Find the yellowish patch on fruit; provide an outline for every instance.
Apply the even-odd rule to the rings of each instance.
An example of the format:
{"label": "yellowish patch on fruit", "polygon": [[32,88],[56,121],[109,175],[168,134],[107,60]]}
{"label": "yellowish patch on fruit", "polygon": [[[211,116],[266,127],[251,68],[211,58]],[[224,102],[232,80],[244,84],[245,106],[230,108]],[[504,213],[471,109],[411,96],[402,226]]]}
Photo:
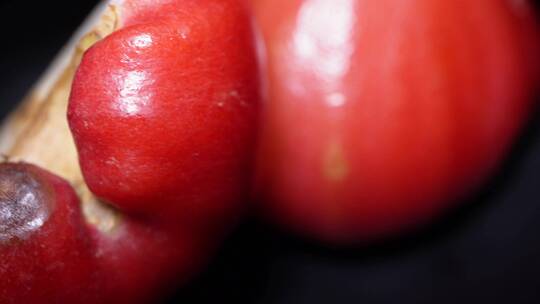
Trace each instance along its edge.
{"label": "yellowish patch on fruit", "polygon": [[342,181],[347,177],[349,170],[349,165],[345,157],[343,150],[342,144],[338,141],[332,141],[328,146],[326,151],[324,155],[323,166],[323,173],[325,177],[329,180],[334,182],[338,182]]}

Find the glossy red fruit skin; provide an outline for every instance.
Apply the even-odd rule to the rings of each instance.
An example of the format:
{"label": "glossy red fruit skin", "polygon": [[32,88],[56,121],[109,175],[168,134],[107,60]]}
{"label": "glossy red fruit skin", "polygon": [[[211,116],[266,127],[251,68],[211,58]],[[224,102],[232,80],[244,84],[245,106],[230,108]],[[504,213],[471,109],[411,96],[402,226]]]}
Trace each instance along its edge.
{"label": "glossy red fruit skin", "polygon": [[120,218],[117,226],[109,231],[98,231],[91,225],[87,225],[81,216],[78,198],[69,184],[57,176],[30,164],[5,164],[0,164],[0,277],[0,304],[17,303],[149,303],[157,300],[170,289],[192,277],[207,261],[211,252],[215,251],[216,240],[198,232],[189,230],[171,232],[132,218]]}
{"label": "glossy red fruit skin", "polygon": [[96,248],[95,263],[99,272],[99,279],[101,288],[98,293],[101,298],[101,303],[124,303],[128,304],[137,303],[152,303],[160,300],[166,295],[171,294],[175,288],[193,278],[207,263],[216,246],[220,243],[216,236],[198,233],[194,231],[183,230],[174,232],[132,218],[125,220],[111,232],[107,233],[93,231],[93,239]]}
{"label": "glossy red fruit skin", "polygon": [[[6,179],[1,177],[2,193],[0,226],[9,225],[9,220],[14,220],[18,223],[3,231],[9,233],[0,237],[0,303],[100,303],[98,290],[101,283],[97,278],[96,265],[93,258],[94,248],[92,239],[86,228],[79,210],[77,197],[69,184],[65,181],[44,170],[29,164],[5,164],[0,164],[0,175],[10,179],[12,184],[6,188]],[[14,187],[33,187],[34,191],[19,188],[25,196],[19,196],[16,205],[10,205],[15,201],[7,202],[6,198],[13,198]],[[18,217],[25,213],[27,217]]]}
{"label": "glossy red fruit skin", "polygon": [[257,172],[257,195],[261,198],[263,213],[283,225],[311,238],[337,244],[351,244],[399,234],[429,221],[454,205],[488,178],[507,153],[532,107],[531,98],[538,71],[538,31],[525,2],[492,0],[464,1],[423,0],[419,1],[381,0],[289,0],[267,1],[251,1],[260,38],[259,53],[262,69],[264,104]]}
{"label": "glossy red fruit skin", "polygon": [[[240,1],[164,1],[177,13],[163,16],[145,8],[139,16],[133,9],[126,19],[126,26],[96,44],[85,54],[74,79],[68,111],[69,122],[79,153],[81,167],[88,186],[96,195],[126,212],[153,218],[160,222],[217,226],[242,213],[251,178],[251,169],[256,130],[258,93],[257,67],[252,40],[249,18]],[[165,12],[162,7],[156,12]]]}

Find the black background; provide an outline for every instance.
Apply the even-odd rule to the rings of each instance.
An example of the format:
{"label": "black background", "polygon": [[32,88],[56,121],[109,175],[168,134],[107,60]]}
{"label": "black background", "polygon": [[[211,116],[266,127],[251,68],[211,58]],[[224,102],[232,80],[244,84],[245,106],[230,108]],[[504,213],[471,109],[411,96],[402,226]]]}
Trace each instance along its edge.
{"label": "black background", "polygon": [[[497,176],[463,207],[430,227],[408,237],[351,250],[335,250],[321,247],[287,235],[259,221],[248,220],[231,236],[207,271],[186,287],[179,289],[169,303],[338,303],[540,303],[540,118],[535,115]],[[0,2],[0,111],[3,117],[22,98],[94,5],[95,1],[84,0],[58,1],[11,1]]]}

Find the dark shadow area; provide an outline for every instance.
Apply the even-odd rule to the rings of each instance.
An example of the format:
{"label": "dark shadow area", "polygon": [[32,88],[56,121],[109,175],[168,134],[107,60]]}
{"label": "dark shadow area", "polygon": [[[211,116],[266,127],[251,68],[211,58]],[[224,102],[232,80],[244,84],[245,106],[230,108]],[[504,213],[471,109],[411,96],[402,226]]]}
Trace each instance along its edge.
{"label": "dark shadow area", "polygon": [[[518,226],[535,225],[532,236],[540,231],[540,222],[517,222],[520,213],[536,212],[527,214],[534,219],[540,218],[540,207],[537,196],[514,192],[527,192],[516,185],[515,178],[529,178],[519,175],[526,168],[540,171],[540,115],[537,111],[527,126],[507,159],[496,175],[478,192],[453,211],[429,225],[395,239],[390,239],[353,248],[330,248],[296,237],[256,220],[246,221],[226,243],[206,273],[186,287],[180,290],[177,296],[167,303],[213,303],[220,301],[239,303],[290,303],[297,297],[311,300],[293,303],[328,303],[335,297],[325,293],[330,278],[343,303],[352,303],[356,300],[369,299],[373,290],[395,290],[399,284],[407,284],[398,280],[394,286],[386,286],[385,277],[409,278],[430,285],[432,289],[423,294],[414,294],[400,288],[386,296],[370,298],[376,303],[392,303],[392,299],[400,299],[401,303],[450,303],[475,301],[501,303],[514,299],[513,303],[533,303],[538,297],[532,297],[540,284],[532,274],[540,271],[540,247],[540,243],[530,240],[531,235],[522,235],[532,243],[527,243],[518,236],[501,239],[509,223]],[[350,279],[365,279],[374,277],[383,281],[362,292],[351,285]],[[515,221],[504,214],[503,209],[514,209]],[[483,257],[473,250],[479,246],[488,256]],[[495,235],[495,239],[482,239],[484,233]],[[511,274],[519,275],[519,282],[512,282],[518,278],[510,278]],[[529,261],[521,260],[522,256],[529,256]],[[500,268],[485,269],[499,264]],[[495,257],[489,255],[498,250]],[[476,228],[484,223],[482,230]],[[540,182],[537,175],[533,180]],[[494,219],[488,219],[494,213]]]}
{"label": "dark shadow area", "polygon": [[51,62],[58,52],[64,45],[98,1],[94,0],[83,0],[75,2],[66,0],[56,1],[33,1],[3,0],[0,4],[0,23],[1,35],[0,58],[0,113],[4,116],[21,100]]}

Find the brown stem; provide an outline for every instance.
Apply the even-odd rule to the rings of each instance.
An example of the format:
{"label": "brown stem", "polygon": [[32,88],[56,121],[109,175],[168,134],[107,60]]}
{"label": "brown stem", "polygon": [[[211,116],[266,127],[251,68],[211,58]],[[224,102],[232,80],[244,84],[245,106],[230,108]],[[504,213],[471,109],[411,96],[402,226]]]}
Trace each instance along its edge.
{"label": "brown stem", "polygon": [[60,53],[56,59],[28,95],[13,113],[9,115],[0,128],[0,152],[10,161],[23,161],[38,165],[66,179],[76,190],[81,200],[83,212],[87,222],[104,232],[109,232],[118,226],[119,216],[114,210],[97,201],[86,187],[79,167],[77,153],[67,122],[66,115],[67,107],[73,76],[84,52],[96,42],[102,39],[118,28],[119,19],[118,6],[120,2],[116,1],[103,1],[93,12]]}
{"label": "brown stem", "polygon": [[[82,252],[91,252],[89,264],[94,268],[83,271],[81,282],[69,282],[76,287],[108,301],[92,301],[92,303],[146,303],[178,280],[183,282],[202,268],[221,240],[221,230],[218,236],[194,229],[167,230],[157,224],[151,227],[149,223],[134,217],[122,216],[111,207],[98,201],[87,188],[80,170],[77,153],[67,122],[66,112],[73,78],[84,52],[95,43],[121,27],[122,15],[126,13],[129,2],[122,0],[107,0],[101,4],[89,18],[20,106],[8,117],[0,128],[0,155],[11,162],[20,161],[37,165],[67,180],[76,191],[79,197],[84,218],[90,229],[83,230],[90,236],[92,248]],[[4,196],[4,207],[21,219],[17,222],[4,221],[4,229],[11,235],[16,234],[12,228],[21,226],[20,222],[32,217],[44,215],[41,209],[11,211],[21,206],[13,191],[0,191],[0,197]],[[0,175],[0,186],[17,190],[23,185],[10,177],[2,179]],[[28,284],[17,277],[12,283],[16,286],[23,286],[25,291]],[[51,251],[40,238],[37,242],[38,250]],[[9,290],[9,285],[0,283],[0,303],[5,298],[1,291]],[[60,296],[65,296],[64,291],[52,288],[51,293]],[[34,269],[34,262],[25,257],[23,261]],[[39,284],[33,282],[30,288],[39,289]],[[49,279],[48,272],[44,271],[42,277]],[[0,260],[0,275],[4,268]],[[7,238],[0,233],[0,241]],[[72,270],[77,267],[65,264]],[[93,284],[87,284],[86,279],[90,279]],[[18,266],[8,260],[12,267]]]}

